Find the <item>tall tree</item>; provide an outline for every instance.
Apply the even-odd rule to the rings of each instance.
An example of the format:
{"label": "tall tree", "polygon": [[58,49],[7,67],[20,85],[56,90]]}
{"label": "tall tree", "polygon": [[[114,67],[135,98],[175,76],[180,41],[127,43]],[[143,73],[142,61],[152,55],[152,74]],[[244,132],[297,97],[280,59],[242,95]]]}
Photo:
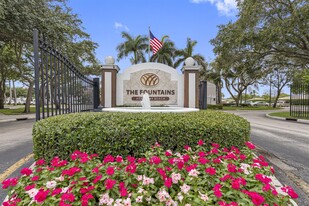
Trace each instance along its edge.
{"label": "tall tree", "polygon": [[174,42],[173,42],[169,40],[169,36],[166,35],[162,37],[161,41],[163,45],[157,53],[151,56],[150,61],[153,62],[157,62],[161,63],[166,64],[172,67],[174,66],[173,63],[175,56],[175,51],[176,51]]}
{"label": "tall tree", "polygon": [[123,59],[121,58],[127,57],[131,54],[133,53],[133,57],[130,59],[132,64],[136,64],[142,62],[146,62],[145,55],[145,51],[148,51],[148,38],[144,35],[139,35],[136,37],[132,36],[128,33],[123,31],[122,34],[122,38],[126,39],[125,40],[124,42],[119,44],[116,48],[116,49],[118,52],[118,60]]}
{"label": "tall tree", "polygon": [[187,38],[186,46],[184,49],[176,50],[175,55],[178,58],[174,64],[175,69],[176,68],[184,62],[188,57],[192,57],[196,62],[204,68],[206,68],[205,59],[201,54],[194,54],[194,48],[197,44],[197,41],[193,40],[192,40],[189,38]]}

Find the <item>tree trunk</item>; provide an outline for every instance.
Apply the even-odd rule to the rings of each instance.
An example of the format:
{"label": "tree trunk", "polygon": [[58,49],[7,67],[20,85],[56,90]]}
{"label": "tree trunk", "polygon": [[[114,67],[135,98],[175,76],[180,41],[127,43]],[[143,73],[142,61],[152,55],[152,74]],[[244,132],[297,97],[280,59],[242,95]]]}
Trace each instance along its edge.
{"label": "tree trunk", "polygon": [[218,95],[217,100],[218,101],[217,104],[221,104],[222,102],[222,91],[221,84],[220,82],[217,86],[218,91]]}
{"label": "tree trunk", "polygon": [[281,93],[281,89],[278,89],[277,92],[277,94],[274,101],[273,108],[276,108],[277,104],[277,102]]}
{"label": "tree trunk", "polygon": [[26,101],[24,113],[30,113],[30,103],[32,96],[32,92],[34,85],[34,81],[30,81],[32,82],[29,82],[29,86],[28,88]]}
{"label": "tree trunk", "polygon": [[0,109],[4,109],[4,102],[5,88],[5,82],[6,81],[2,80],[0,82]]}
{"label": "tree trunk", "polygon": [[12,101],[12,93],[11,80],[9,80],[9,97],[10,95],[9,99],[9,103],[7,104],[11,105]]}
{"label": "tree trunk", "polygon": [[16,92],[15,81],[12,82],[13,86],[13,93],[14,105],[18,104],[17,103],[16,99],[17,97],[16,96]]}

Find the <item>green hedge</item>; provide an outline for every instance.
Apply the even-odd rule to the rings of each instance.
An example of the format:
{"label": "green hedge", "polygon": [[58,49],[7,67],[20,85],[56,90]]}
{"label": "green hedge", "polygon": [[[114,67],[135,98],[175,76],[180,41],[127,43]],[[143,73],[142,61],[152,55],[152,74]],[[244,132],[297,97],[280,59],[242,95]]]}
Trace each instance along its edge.
{"label": "green hedge", "polygon": [[248,122],[244,119],[235,115],[216,111],[201,111],[189,113],[111,113],[107,112],[95,113],[82,113],[57,116],[42,120],[36,123],[33,128],[33,135],[35,159],[42,158],[49,160],[55,156],[58,156],[64,159],[68,159],[70,154],[77,149],[89,153],[96,153],[102,156],[108,154],[125,156],[130,155],[139,156],[152,146],[157,141],[166,149],[171,149],[177,151],[181,150],[184,145],[195,145],[199,139],[202,139],[208,144],[215,142],[220,144],[225,147],[229,147],[233,145],[241,147],[245,141],[249,139],[250,126]]}

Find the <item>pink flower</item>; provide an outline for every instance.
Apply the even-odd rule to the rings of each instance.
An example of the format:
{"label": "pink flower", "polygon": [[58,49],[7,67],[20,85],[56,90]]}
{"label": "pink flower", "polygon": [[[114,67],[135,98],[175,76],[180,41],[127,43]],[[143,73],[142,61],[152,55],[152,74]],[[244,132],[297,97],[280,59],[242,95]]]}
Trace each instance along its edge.
{"label": "pink flower", "polygon": [[166,178],[164,185],[169,188],[172,186],[172,178]]}
{"label": "pink flower", "polygon": [[145,158],[139,158],[137,162],[140,164],[148,161],[147,160],[146,158]]}
{"label": "pink flower", "polygon": [[201,151],[198,152],[199,157],[203,157],[207,156],[205,152]]}
{"label": "pink flower", "polygon": [[272,173],[273,175],[275,172],[275,171],[273,167],[271,165],[270,170]]}
{"label": "pink flower", "polygon": [[93,199],[94,198],[92,194],[84,194],[81,199],[82,205],[83,206],[88,206],[88,203],[89,199]]}
{"label": "pink flower", "polygon": [[44,202],[47,197],[47,196],[50,191],[48,190],[45,191],[44,189],[40,189],[36,195],[35,194],[34,200],[38,202],[39,203],[40,203]]}
{"label": "pink flower", "polygon": [[190,151],[191,147],[187,145],[186,146],[185,144],[184,149],[188,151],[189,149]]}
{"label": "pink flower", "polygon": [[255,178],[265,184],[268,184],[272,181],[271,178],[268,177],[262,174],[257,174],[256,173]]}
{"label": "pink flower", "polygon": [[69,193],[64,193],[61,197],[61,201],[66,201],[73,202],[75,200],[75,196],[73,194]]}
{"label": "pink flower", "polygon": [[99,169],[100,168],[96,167],[92,170],[92,173],[99,173]]}
{"label": "pink flower", "polygon": [[166,151],[165,152],[165,156],[172,156],[172,152],[168,150]]}
{"label": "pink flower", "polygon": [[115,184],[116,184],[116,180],[108,179],[105,181],[105,186],[107,190],[108,190],[112,189]]}
{"label": "pink flower", "polygon": [[212,176],[216,174],[216,169],[213,167],[209,167],[205,169],[205,172]]}
{"label": "pink flower", "polygon": [[78,173],[82,170],[81,169],[77,167],[73,167],[68,170],[63,170],[62,173],[63,177],[65,175],[72,176],[76,173]]}
{"label": "pink flower", "polygon": [[135,161],[135,157],[129,156],[128,155],[127,159],[130,163],[134,163]]}
{"label": "pink flower", "polygon": [[229,179],[232,179],[232,176],[229,174],[227,174],[221,178],[220,177],[220,181],[223,181],[224,182]]}
{"label": "pink flower", "polygon": [[32,170],[28,168],[24,168],[21,170],[21,174],[23,175],[30,176],[28,175],[32,174]]}
{"label": "pink flower", "polygon": [[237,168],[234,164],[230,163],[229,163],[227,167],[229,172],[232,173],[236,173],[237,172]]}
{"label": "pink flower", "polygon": [[151,156],[150,162],[156,165],[160,163],[161,162],[161,158],[157,156],[153,156],[152,158]]}
{"label": "pink flower", "polygon": [[106,174],[112,176],[114,173],[114,167],[108,167],[106,171]]}
{"label": "pink flower", "polygon": [[245,156],[247,155],[241,154],[240,153],[239,157],[242,161],[246,160],[247,157]]}
{"label": "pink flower", "polygon": [[245,143],[247,147],[251,150],[255,149],[256,148],[254,144],[248,141],[248,142]]}
{"label": "pink flower", "polygon": [[35,181],[39,180],[40,177],[38,176],[33,176],[31,179],[31,181]]}
{"label": "pink flower", "polygon": [[260,206],[265,200],[265,198],[263,196],[256,192],[244,191],[242,192],[246,194],[251,198],[252,203],[256,206]]}
{"label": "pink flower", "polygon": [[216,143],[212,143],[212,147],[217,148],[217,150],[220,146],[220,145]]}
{"label": "pink flower", "polygon": [[182,157],[184,162],[186,163],[187,162],[190,160],[190,157],[187,153],[186,155],[182,155],[184,156]]}
{"label": "pink flower", "polygon": [[198,145],[201,146],[204,144],[203,140],[200,139],[198,142]]}

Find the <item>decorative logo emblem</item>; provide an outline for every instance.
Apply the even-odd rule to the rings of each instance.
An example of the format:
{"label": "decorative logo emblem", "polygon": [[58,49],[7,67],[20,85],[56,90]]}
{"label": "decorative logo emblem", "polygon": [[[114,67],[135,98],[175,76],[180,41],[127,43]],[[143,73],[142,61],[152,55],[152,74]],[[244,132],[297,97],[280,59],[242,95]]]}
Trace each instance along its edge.
{"label": "decorative logo emblem", "polygon": [[158,84],[159,82],[159,77],[155,74],[151,73],[147,73],[143,75],[142,75],[140,79],[141,83],[146,86],[154,86]]}

